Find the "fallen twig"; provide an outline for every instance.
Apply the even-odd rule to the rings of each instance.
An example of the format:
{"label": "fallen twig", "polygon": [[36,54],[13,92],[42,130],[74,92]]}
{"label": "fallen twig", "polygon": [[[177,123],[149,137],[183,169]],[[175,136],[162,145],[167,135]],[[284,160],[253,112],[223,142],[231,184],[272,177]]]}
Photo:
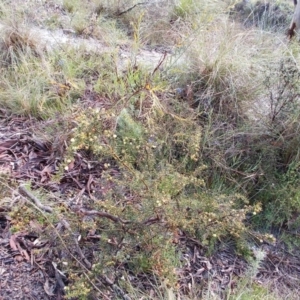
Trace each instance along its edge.
{"label": "fallen twig", "polygon": [[30,199],[32,201],[33,201],[36,206],[42,210],[49,213],[52,213],[53,211],[51,207],[43,205],[38,198],[33,195],[32,193],[27,190],[26,190],[25,186],[21,185],[18,189],[19,193],[23,196]]}
{"label": "fallen twig", "polygon": [[92,268],[92,264],[88,261],[81,249],[78,243],[78,241],[76,237],[74,237],[74,241],[76,246],[76,249],[79,255],[83,261],[86,265],[88,269],[91,269]]}
{"label": "fallen twig", "polygon": [[167,55],[167,54],[166,50],[163,55],[160,59],[160,60],[155,68],[152,73],[152,77],[156,71],[157,71],[164,61]]}
{"label": "fallen twig", "polygon": [[158,216],[154,217],[152,217],[148,219],[143,222],[144,225],[151,225],[156,223],[160,221],[160,217]]}
{"label": "fallen twig", "polygon": [[141,2],[139,3],[138,3],[134,5],[128,9],[117,14],[117,16],[120,16],[130,11],[136,7],[137,6],[141,5],[148,4],[147,2]]}
{"label": "fallen twig", "polygon": [[[133,221],[125,220],[106,212],[103,212],[95,210],[89,210],[82,208],[75,208],[76,211],[80,214],[87,216],[97,215],[97,216],[106,218],[111,220],[116,223],[129,224],[133,223],[131,222]],[[160,217],[158,216],[154,217],[152,217],[148,219],[140,224],[149,225],[156,223],[160,221]]]}
{"label": "fallen twig", "polygon": [[87,210],[83,208],[80,208],[76,211],[78,211],[78,213],[85,215],[97,215],[97,216],[106,218],[111,220],[116,223],[128,224],[133,222],[130,221],[121,219],[122,218],[117,217],[106,212],[102,212],[95,210]]}

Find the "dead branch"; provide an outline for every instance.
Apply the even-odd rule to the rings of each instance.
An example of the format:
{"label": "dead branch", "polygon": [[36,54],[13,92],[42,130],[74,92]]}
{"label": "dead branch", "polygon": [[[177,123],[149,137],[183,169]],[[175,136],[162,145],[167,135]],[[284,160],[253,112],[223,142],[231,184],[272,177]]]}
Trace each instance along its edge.
{"label": "dead branch", "polygon": [[33,195],[32,193],[27,190],[26,190],[25,186],[21,185],[20,187],[19,185],[18,191],[20,194],[26,198],[30,199],[38,208],[44,211],[49,213],[53,213],[53,211],[51,207],[43,205],[38,198]]}
{"label": "dead branch", "polygon": [[132,222],[130,221],[121,219],[121,218],[115,216],[105,212],[101,212],[96,210],[87,210],[83,208],[79,208],[77,211],[81,214],[84,215],[89,215],[87,216],[95,215],[109,219],[116,223],[128,224]]}
{"label": "dead branch", "polygon": [[160,59],[160,60],[155,68],[152,73],[152,77],[156,71],[157,71],[164,61],[167,55],[167,54],[166,50],[163,55]]}
{"label": "dead branch", "polygon": [[124,11],[117,14],[117,16],[120,16],[130,11],[136,7],[137,6],[147,4],[147,2],[141,2],[139,3],[138,3],[134,5],[128,9]]}
{"label": "dead branch", "polygon": [[143,222],[144,225],[148,225],[148,226],[156,223],[160,221],[160,217],[158,216],[154,217],[152,217],[148,219]]}

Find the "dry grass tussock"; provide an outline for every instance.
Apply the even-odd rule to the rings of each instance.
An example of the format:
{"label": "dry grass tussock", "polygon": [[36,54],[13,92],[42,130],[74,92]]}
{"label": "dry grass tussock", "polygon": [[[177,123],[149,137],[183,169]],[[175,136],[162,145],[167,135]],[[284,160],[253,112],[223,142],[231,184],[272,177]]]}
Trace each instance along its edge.
{"label": "dry grass tussock", "polygon": [[[238,23],[233,22],[228,16],[221,15],[207,24],[200,22],[191,26],[184,27],[183,31],[185,36],[183,44],[178,49],[178,59],[180,67],[175,70],[181,74],[181,80],[188,82],[194,94],[193,100],[196,106],[200,101],[208,106],[214,106],[220,108],[220,114],[226,110],[243,115],[258,102],[258,108],[262,108],[260,101],[263,101],[264,88],[263,84],[266,68],[275,64],[281,60],[283,56],[291,54],[287,46],[285,37],[276,37],[266,32],[254,28],[246,30]],[[256,112],[252,110],[250,118],[261,111]],[[264,113],[268,113],[267,108]]]}
{"label": "dry grass tussock", "polygon": [[27,55],[31,55],[39,57],[43,56],[43,50],[38,37],[24,24],[19,24],[13,21],[6,24],[0,24],[1,32],[0,48],[1,50],[1,63],[8,64],[12,64],[18,61],[22,56]]}

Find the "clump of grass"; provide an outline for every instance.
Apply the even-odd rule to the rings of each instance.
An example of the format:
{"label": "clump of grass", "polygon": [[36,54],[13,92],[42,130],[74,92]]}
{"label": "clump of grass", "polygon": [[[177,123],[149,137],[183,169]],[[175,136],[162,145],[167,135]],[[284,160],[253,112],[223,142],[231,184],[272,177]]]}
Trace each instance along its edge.
{"label": "clump of grass", "polygon": [[[8,108],[16,114],[29,115],[35,116],[39,118],[46,118],[70,109],[72,104],[76,103],[82,94],[86,80],[93,76],[93,71],[98,64],[94,64],[97,58],[96,55],[86,56],[84,50],[76,51],[72,48],[50,53],[44,53],[40,57],[27,52],[23,53],[17,50],[16,51],[9,50],[13,57],[17,57],[13,63],[3,66],[1,75],[2,83],[0,87],[1,101],[2,107]],[[78,60],[72,56],[73,54],[77,56]]]}
{"label": "clump of grass", "polygon": [[1,40],[0,44],[1,54],[1,65],[11,65],[21,60],[24,55],[39,57],[43,56],[42,55],[42,50],[39,41],[38,37],[34,36],[31,31],[27,28],[23,26],[16,24],[11,23],[10,25],[4,25],[1,31]]}
{"label": "clump of grass", "polygon": [[238,20],[247,27],[254,26],[261,30],[277,32],[285,33],[285,32],[288,27],[293,14],[294,4],[282,1],[276,1],[267,3],[263,3],[259,1],[237,1],[232,8],[232,14],[235,20]]}
{"label": "clump of grass", "polygon": [[16,113],[24,114],[31,113],[37,115],[42,112],[45,106],[51,105],[55,102],[47,101],[43,92],[49,80],[49,69],[45,67],[44,55],[37,37],[33,35],[30,29],[22,28],[18,25],[6,25],[2,33],[2,39],[0,45],[1,51],[1,85],[0,89],[1,97],[1,103],[2,107],[8,107]]}
{"label": "clump of grass", "polygon": [[51,69],[45,60],[36,59],[35,57],[21,56],[22,62],[14,65],[8,69],[6,68],[1,75],[2,83],[0,90],[2,107],[10,109],[14,113],[22,115],[31,115],[40,118],[46,118],[58,112],[61,112],[69,106],[72,101],[72,87],[63,77],[58,81],[51,73]]}
{"label": "clump of grass", "polygon": [[63,27],[71,26],[74,30],[76,34],[86,37],[92,37],[99,40],[104,42],[109,45],[113,45],[121,39],[122,43],[127,40],[124,32],[122,28],[117,25],[117,20],[109,15],[117,13],[120,3],[112,4],[114,3],[109,3],[109,5],[104,1],[90,1],[84,5],[79,1],[63,1],[63,7],[66,11],[68,15],[70,20],[69,24],[63,24]]}
{"label": "clump of grass", "polygon": [[[14,60],[7,64],[3,65],[1,92],[2,96],[2,107],[9,107],[14,113],[21,114],[30,114],[37,117],[46,118],[56,113],[70,108],[80,97],[85,87],[85,83],[89,81],[94,84],[98,74],[106,75],[101,73],[101,68],[106,68],[110,71],[115,72],[117,59],[107,54],[99,55],[95,53],[87,54],[83,48],[75,50],[72,46],[49,53],[44,52],[39,55],[34,55],[33,51],[20,51],[18,46],[14,45],[16,47],[7,49],[9,54]],[[27,49],[25,44],[22,50]]]}
{"label": "clump of grass", "polygon": [[209,30],[199,28],[200,35],[194,34],[188,38],[192,42],[185,51],[185,57],[193,63],[184,67],[182,74],[183,77],[188,74],[191,87],[194,105],[200,105],[200,109],[208,110],[213,109],[216,114],[222,115],[235,114],[235,116],[242,115],[242,102],[251,102],[256,95],[257,87],[255,83],[256,77],[252,65],[248,58],[253,50],[246,44],[251,41],[251,37],[240,33],[239,29],[225,18],[223,18],[216,23],[212,23]]}

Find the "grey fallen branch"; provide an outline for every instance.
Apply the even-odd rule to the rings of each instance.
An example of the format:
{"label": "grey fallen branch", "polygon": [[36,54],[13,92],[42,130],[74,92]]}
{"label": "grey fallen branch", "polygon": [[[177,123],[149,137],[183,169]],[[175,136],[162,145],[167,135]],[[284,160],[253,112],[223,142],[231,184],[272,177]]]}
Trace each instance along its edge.
{"label": "grey fallen branch", "polygon": [[[87,216],[97,216],[106,218],[111,220],[116,223],[127,224],[132,224],[133,222],[128,220],[124,220],[120,218],[109,213],[95,210],[89,210],[82,208],[77,208],[76,211],[80,214]],[[140,224],[149,225],[159,222],[160,220],[159,216],[158,216],[147,219]]]}
{"label": "grey fallen branch", "polygon": [[87,210],[83,208],[80,208],[77,210],[79,214],[85,215],[89,215],[87,216],[95,215],[109,219],[116,223],[129,224],[133,222],[126,220],[124,220],[122,219],[113,215],[108,213],[95,210]]}
{"label": "grey fallen branch", "polygon": [[26,190],[25,186],[21,185],[18,189],[19,193],[26,198],[30,199],[38,208],[44,211],[49,213],[53,213],[53,211],[51,207],[43,205],[37,197],[32,194],[32,193],[27,190]]}

